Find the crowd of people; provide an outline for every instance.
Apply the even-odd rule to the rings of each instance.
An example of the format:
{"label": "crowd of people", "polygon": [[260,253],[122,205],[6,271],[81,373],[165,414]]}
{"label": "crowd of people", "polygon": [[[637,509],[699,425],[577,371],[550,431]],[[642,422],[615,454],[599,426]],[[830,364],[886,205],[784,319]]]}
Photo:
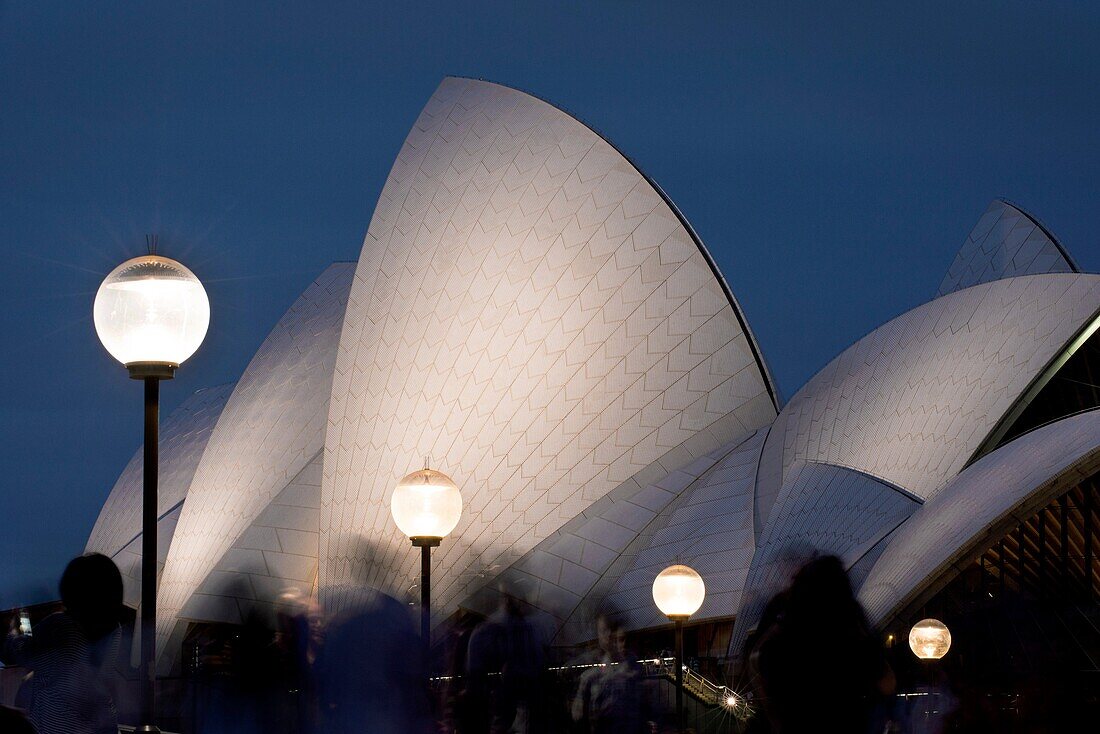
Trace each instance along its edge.
{"label": "crowd of people", "polygon": [[[315,602],[288,597],[272,623],[254,617],[243,625],[202,628],[185,641],[186,684],[180,695],[180,726],[187,731],[244,734],[302,733],[501,734],[650,734],[674,730],[667,691],[672,682],[646,675],[616,614],[605,611],[594,619],[593,642],[564,661],[551,659],[552,624],[516,595],[501,591],[495,611],[485,616],[464,613],[452,620],[441,646],[449,668],[430,672],[408,606],[378,592],[354,609],[325,620]],[[827,730],[853,733],[898,731],[893,700],[895,680],[877,635],[869,626],[839,559],[824,555],[801,565],[788,587],[773,597],[745,648],[739,674],[742,693],[756,714],[725,729],[784,734]],[[111,559],[91,553],[72,560],[59,583],[63,609],[41,621],[30,636],[14,625],[3,645],[0,660],[27,671],[14,707],[0,710],[0,727],[5,732],[49,734],[115,734],[119,722],[120,669],[122,578]]]}

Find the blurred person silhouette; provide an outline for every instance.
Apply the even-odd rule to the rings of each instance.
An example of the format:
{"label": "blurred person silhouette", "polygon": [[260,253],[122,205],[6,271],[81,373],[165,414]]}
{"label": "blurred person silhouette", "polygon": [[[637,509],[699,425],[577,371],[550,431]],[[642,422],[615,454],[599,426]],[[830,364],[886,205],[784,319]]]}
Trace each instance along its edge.
{"label": "blurred person silhouette", "polygon": [[[772,630],[776,627],[786,607],[788,592],[786,588],[773,596],[766,605],[755,629],[746,638],[742,652],[742,660],[747,662],[743,669],[742,685],[749,691],[749,697],[755,710],[765,706],[766,695],[759,671],[759,661],[760,641],[770,638]],[[771,730],[766,716],[761,713],[748,718],[745,729],[745,734],[765,734]]]}
{"label": "blurred person silhouette", "polygon": [[[748,691],[748,697],[758,714],[750,717],[746,723],[745,734],[756,734],[770,731],[770,726],[767,718],[762,711],[766,696],[760,677],[757,662],[760,641],[766,639],[781,617],[787,602],[790,586],[798,572],[818,554],[813,547],[803,543],[795,543],[781,549],[777,559],[778,569],[777,576],[782,580],[777,587],[771,586],[771,595],[762,612],[755,628],[747,636],[742,649],[741,660],[747,662],[740,670],[741,686]],[[766,593],[764,589],[755,589],[753,594],[762,596]]]}
{"label": "blurred person silhouette", "polygon": [[320,712],[319,728],[327,734],[419,734],[434,731],[429,694],[427,666],[423,658],[420,638],[407,607],[387,595],[374,591],[362,603],[332,619],[327,626],[315,665],[316,682]]}
{"label": "blurred person silhouette", "polygon": [[468,660],[471,687],[474,699],[487,703],[488,721],[481,723],[490,734],[537,734],[546,730],[549,716],[545,692],[551,688],[547,673],[546,650],[548,636],[540,621],[520,600],[515,590],[501,587],[497,609],[475,629],[470,638]]}
{"label": "blurred person silhouette", "polygon": [[119,645],[119,621],[123,597],[122,578],[116,565],[104,555],[93,553],[77,557],[68,564],[60,580],[59,589],[63,610],[47,617],[35,627],[33,636],[23,635],[14,624],[0,652],[0,659],[6,664],[22,665],[30,671],[27,712],[29,720],[40,734],[115,734],[117,730],[117,713],[112,693],[114,665]]}
{"label": "blurred person silhouette", "polygon": [[316,693],[312,678],[312,670],[319,648],[319,628],[320,612],[318,606],[293,587],[282,594],[276,612],[276,631],[270,655],[274,671],[277,694],[272,709],[283,730],[297,734],[309,734],[316,720]]}
{"label": "blurred person silhouette", "polygon": [[36,734],[35,729],[23,713],[17,709],[4,706],[0,706],[0,731],[4,734]]}
{"label": "blurred person silhouette", "polygon": [[610,615],[602,614],[597,618],[597,634],[599,657],[582,673],[572,705],[572,718],[580,727],[580,731],[592,734],[648,734],[656,729],[644,688],[642,671],[634,656],[627,652],[625,628]]}
{"label": "blurred person silhouette", "polygon": [[225,712],[224,725],[215,731],[219,734],[256,734],[281,731],[280,721],[273,716],[278,682],[277,678],[278,668],[272,654],[274,635],[255,610],[250,610],[240,628],[231,640],[230,695],[229,710]]}
{"label": "blurred person silhouette", "polygon": [[449,657],[448,676],[444,693],[444,713],[445,731],[463,734],[486,731],[488,727],[487,702],[483,700],[478,700],[476,686],[471,686],[468,659],[470,638],[484,617],[468,610],[461,610],[455,622],[449,629],[448,653]]}
{"label": "blurred person silhouette", "polygon": [[614,609],[602,607],[596,611],[592,624],[595,634],[594,644],[585,649],[581,653],[569,660],[569,666],[581,666],[599,664],[614,650],[613,638],[613,631],[617,626],[614,619],[618,612]]}
{"label": "blurred person silhouette", "polygon": [[[239,625],[213,625],[194,641],[198,648],[194,683],[202,690],[195,703],[194,726],[196,731],[214,734],[247,734],[286,731],[286,724],[276,706],[279,687],[278,674],[280,670],[273,653],[274,634],[269,620],[257,607],[246,610],[243,623]],[[247,587],[242,579],[218,588],[219,592],[231,598],[248,599]]]}
{"label": "blurred person silhouette", "polygon": [[612,640],[613,617],[618,611],[602,606],[593,611],[588,621],[596,634],[593,640],[565,662],[565,669],[572,673],[566,702],[570,721],[575,719],[573,712],[573,704],[577,698],[581,680],[587,667],[601,664],[613,649]]}
{"label": "blurred person silhouette", "polygon": [[779,734],[831,731],[859,734],[871,731],[874,711],[881,702],[893,694],[895,680],[880,643],[867,622],[862,608],[854,596],[846,571],[838,557],[830,555],[812,559],[799,570],[787,591],[774,621],[757,642],[753,661],[764,694],[762,704],[773,731]]}

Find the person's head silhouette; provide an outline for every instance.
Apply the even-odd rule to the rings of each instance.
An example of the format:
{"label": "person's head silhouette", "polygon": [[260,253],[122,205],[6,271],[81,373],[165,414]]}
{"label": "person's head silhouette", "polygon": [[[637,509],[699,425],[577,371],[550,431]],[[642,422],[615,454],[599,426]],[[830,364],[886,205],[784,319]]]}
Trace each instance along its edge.
{"label": "person's head silhouette", "polygon": [[790,587],[790,605],[800,612],[804,611],[811,616],[820,614],[823,610],[827,613],[850,613],[856,604],[850,581],[843,564],[838,557],[831,554],[814,558],[803,565],[796,574]]}
{"label": "person's head silhouette", "polygon": [[61,578],[59,588],[61,600],[67,612],[75,619],[89,639],[97,640],[115,629],[118,624],[123,599],[123,584],[119,570],[111,559],[99,553],[89,553],[73,559],[67,566]]}

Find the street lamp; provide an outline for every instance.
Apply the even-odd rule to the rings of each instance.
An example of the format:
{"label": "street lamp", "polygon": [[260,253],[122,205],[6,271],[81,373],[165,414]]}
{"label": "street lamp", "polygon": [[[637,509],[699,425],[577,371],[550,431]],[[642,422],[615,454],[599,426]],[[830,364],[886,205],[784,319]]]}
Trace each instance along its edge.
{"label": "street lamp", "polygon": [[652,596],[659,610],[675,623],[676,651],[676,695],[677,725],[680,732],[684,732],[683,711],[683,623],[702,606],[705,596],[705,585],[700,575],[689,566],[676,564],[667,568],[657,575],[652,586]]}
{"label": "street lamp", "polygon": [[937,660],[943,657],[951,647],[951,633],[945,624],[936,619],[929,618],[922,620],[913,626],[909,634],[909,645],[914,654],[922,660]]}
{"label": "street lamp", "polygon": [[127,260],[111,272],[97,290],[93,311],[95,329],[106,350],[127,368],[131,378],[144,381],[143,506],[142,512],[141,665],[143,720],[138,732],[155,732],[155,638],[158,496],[159,384],[161,380],[172,379],[178,366],[196,351],[204,339],[210,320],[209,299],[200,281],[188,268],[169,258],[151,254]]}
{"label": "street lamp", "polygon": [[409,537],[414,547],[421,548],[421,635],[426,657],[430,649],[430,594],[431,548],[440,545],[441,541],[457,526],[462,510],[462,498],[460,490],[453,480],[445,474],[425,467],[404,477],[397,485],[391,498],[391,514],[395,523],[402,532]]}

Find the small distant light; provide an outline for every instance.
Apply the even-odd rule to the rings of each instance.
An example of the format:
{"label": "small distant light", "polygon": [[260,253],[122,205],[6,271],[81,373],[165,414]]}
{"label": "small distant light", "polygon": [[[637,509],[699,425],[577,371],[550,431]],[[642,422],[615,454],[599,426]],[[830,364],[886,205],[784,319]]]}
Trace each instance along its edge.
{"label": "small distant light", "polygon": [[730,693],[725,699],[725,703],[726,707],[730,708],[734,708],[738,705],[738,700],[736,696]]}

